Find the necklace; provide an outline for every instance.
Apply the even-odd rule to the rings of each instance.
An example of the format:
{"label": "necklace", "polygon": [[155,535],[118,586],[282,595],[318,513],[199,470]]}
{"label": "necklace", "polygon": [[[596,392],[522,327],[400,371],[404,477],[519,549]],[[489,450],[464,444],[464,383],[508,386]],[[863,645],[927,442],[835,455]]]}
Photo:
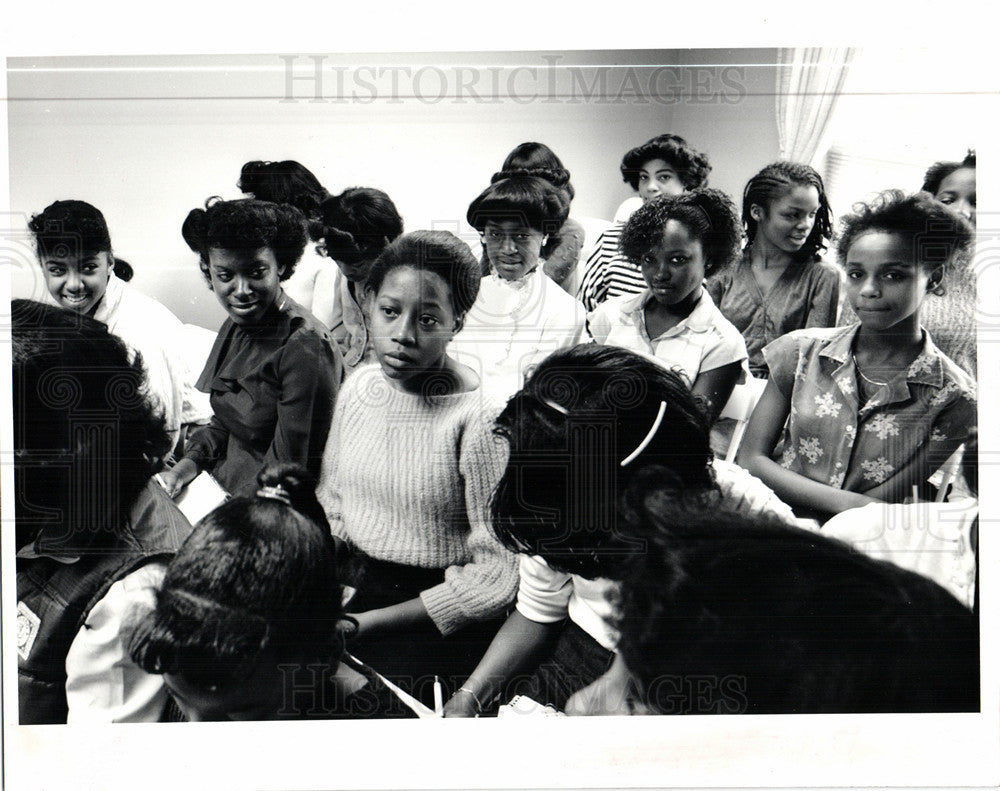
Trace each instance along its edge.
{"label": "necklace", "polygon": [[852,351],[851,356],[857,372],[860,377],[867,383],[872,386],[879,387],[887,386],[888,381],[882,382],[874,380],[866,376],[862,370],[853,352]]}

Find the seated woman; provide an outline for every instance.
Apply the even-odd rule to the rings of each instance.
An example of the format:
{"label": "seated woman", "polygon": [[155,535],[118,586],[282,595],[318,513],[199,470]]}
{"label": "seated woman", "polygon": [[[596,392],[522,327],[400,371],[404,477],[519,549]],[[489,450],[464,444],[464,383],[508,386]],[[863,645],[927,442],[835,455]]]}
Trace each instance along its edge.
{"label": "seated woman", "polygon": [[[570,216],[559,229],[548,234],[548,238],[540,253],[545,274],[570,294],[575,295],[579,287],[577,267],[585,240],[585,231],[583,226]],[[515,147],[504,160],[501,170],[492,176],[491,183],[516,175],[535,176],[546,180],[555,187],[565,191],[567,205],[571,202],[575,195],[569,172],[555,153],[545,144],[534,142],[525,142]],[[488,257],[484,255],[484,276],[489,275],[491,270]]]}
{"label": "seated woman", "polygon": [[[972,259],[975,253],[974,244],[964,254],[958,256],[946,270],[934,293],[935,298],[926,300],[921,310],[921,322],[941,351],[975,379],[977,375],[977,273]],[[971,150],[962,161],[939,161],[930,166],[926,172],[921,190],[932,195],[952,212],[976,226],[976,152]],[[844,327],[856,323],[858,318],[849,304],[845,304],[839,324]]]}
{"label": "seated woman", "polygon": [[182,425],[207,422],[211,415],[208,398],[194,388],[195,377],[189,369],[182,350],[183,324],[162,304],[127,285],[133,274],[131,266],[114,256],[107,224],[103,215],[96,207],[82,201],[64,200],[54,202],[28,223],[36,241],[36,249],[49,295],[62,308],[94,318],[124,340],[135,356],[141,356],[146,376],[147,393],[164,417],[174,446],[178,442]]}
{"label": "seated woman", "polygon": [[478,373],[485,391],[502,401],[520,390],[526,372],[552,351],[579,343],[586,320],[579,303],[546,275],[540,255],[550,233],[557,232],[565,222],[568,211],[567,193],[543,179],[525,175],[516,175],[495,182],[473,201],[467,212],[468,222],[481,233],[486,257],[490,265],[490,274],[482,279],[477,298],[466,318],[463,331],[452,343],[452,353]]}
{"label": "seated woman", "polygon": [[[671,134],[663,134],[653,138],[641,145],[628,151],[623,158],[620,168],[624,181],[637,191],[644,204],[657,196],[676,196],[686,191],[706,186],[711,167],[706,155],[692,148],[683,137]],[[619,240],[624,224],[623,220],[601,234],[585,266],[577,296],[587,311],[591,311],[608,298],[639,293],[647,286],[637,265],[619,253]]]}
{"label": "seated woman", "polygon": [[167,698],[160,679],[133,667],[119,639],[119,625],[132,606],[147,601],[160,582],[167,561],[191,530],[188,522],[162,490],[149,480],[170,445],[163,418],[144,395],[146,384],[141,360],[102,324],[89,317],[31,301],[15,300],[12,305],[13,408],[17,607],[18,701],[20,724],[157,721]]}
{"label": "seated woman", "polygon": [[341,629],[343,592],[337,572],[334,541],[314,494],[314,482],[304,470],[291,465],[277,465],[260,472],[256,495],[231,499],[201,520],[169,565],[154,607],[133,619],[123,638],[135,663],[151,674],[161,674],[178,708],[187,720],[349,719],[354,718],[414,717],[414,712],[383,683],[375,672],[345,655]]}
{"label": "seated woman", "polygon": [[520,554],[520,581],[515,612],[505,622],[479,663],[445,707],[446,716],[464,717],[486,712],[493,700],[522,692],[540,703],[562,708],[569,696],[601,676],[611,663],[617,640],[614,599],[629,559],[645,539],[635,528],[635,515],[653,501],[678,500],[711,511],[721,508],[768,514],[793,523],[791,510],[748,473],[711,457],[706,414],[680,377],[651,359],[617,347],[586,344],[553,353],[542,362],[496,420],[497,429],[510,443],[510,458],[492,502],[493,529],[506,545]]}
{"label": "seated woman", "polygon": [[690,513],[680,520],[676,511],[654,505],[642,517],[649,540],[646,551],[636,556],[622,585],[619,654],[604,677],[569,699],[566,714],[756,714],[980,711],[978,618],[942,588],[919,575],[857,553],[839,541],[746,515]]}
{"label": "seated woman", "polygon": [[380,190],[368,187],[354,187],[344,190],[340,195],[328,197],[320,207],[320,252],[332,259],[337,266],[334,275],[334,289],[329,328],[343,355],[346,376],[362,365],[375,361],[367,314],[367,280],[373,263],[389,243],[403,234],[403,221],[390,197]]}
{"label": "seated woman", "polygon": [[[296,207],[306,216],[310,240],[315,243],[321,236],[320,206],[330,195],[314,174],[296,160],[279,161],[251,161],[243,164],[237,186],[247,197]],[[335,272],[321,258],[315,244],[309,244],[290,278],[283,282],[283,289],[287,296],[310,312],[328,329],[332,326],[332,308],[335,297]]]}
{"label": "seated woman", "polygon": [[493,537],[488,524],[489,500],[504,464],[506,448],[492,433],[492,422],[500,407],[481,389],[477,375],[446,352],[476,297],[481,278],[478,263],[466,244],[446,231],[418,231],[404,235],[389,245],[373,266],[367,282],[372,293],[371,329],[379,365],[364,366],[347,380],[338,399],[317,492],[335,535],[351,546],[353,556],[345,582],[358,589],[348,606],[357,623],[352,652],[421,700],[430,701],[434,673],[448,683],[468,673],[495,632],[517,585],[516,558]]}
{"label": "seated woman", "polygon": [[839,303],[840,273],[833,265],[822,262],[819,256],[832,235],[831,216],[821,176],[809,166],[790,162],[777,162],[766,167],[749,180],[743,195],[742,221],[747,237],[747,244],[740,259],[732,265],[715,271],[706,284],[708,292],[724,316],[742,333],[747,346],[751,375],[767,379],[768,370],[761,351],[767,343],[796,329],[834,326]]}
{"label": "seated woman", "polygon": [[745,376],[746,346],[738,330],[723,316],[702,285],[706,275],[728,265],[737,254],[741,232],[732,201],[719,190],[699,189],[685,194],[655,198],[636,211],[625,225],[620,241],[622,255],[639,266],[646,286],[641,294],[608,299],[587,317],[591,336],[599,343],[621,346],[653,357],[682,375],[696,396],[702,397],[713,421],[726,404],[735,385]]}
{"label": "seated woman", "polygon": [[189,436],[183,459],[160,476],[167,491],[173,496],[205,469],[231,494],[255,490],[257,473],[266,465],[281,462],[296,463],[318,473],[342,370],[340,355],[328,333],[311,314],[282,293],[281,282],[290,277],[305,246],[306,235],[302,213],[288,206],[249,199],[209,202],[206,209],[191,210],[181,230],[190,249],[198,253],[201,270],[227,315],[197,386],[210,394],[214,415],[210,423]]}
{"label": "seated woman", "polygon": [[799,330],[774,341],[763,350],[771,376],[750,420],[736,461],[763,480],[802,515],[825,520],[834,514],[873,502],[902,503],[906,498],[934,499],[926,480],[967,438],[976,425],[976,393],[971,378],[937,349],[929,333],[921,326],[921,304],[933,295],[950,264],[970,245],[973,233],[967,222],[924,193],[908,196],[892,190],[845,217],[837,245],[838,260],[846,270],[846,294],[860,322],[847,328]]}

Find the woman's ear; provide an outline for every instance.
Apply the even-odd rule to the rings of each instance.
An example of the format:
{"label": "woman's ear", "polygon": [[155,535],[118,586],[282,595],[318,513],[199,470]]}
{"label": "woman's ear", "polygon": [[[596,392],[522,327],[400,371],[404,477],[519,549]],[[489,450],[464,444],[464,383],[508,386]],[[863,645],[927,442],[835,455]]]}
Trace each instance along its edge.
{"label": "woman's ear", "polygon": [[108,267],[108,280],[110,281],[111,277],[114,272],[115,266],[115,258],[112,250],[107,251]]}
{"label": "woman's ear", "polygon": [[751,204],[750,215],[754,220],[758,222],[762,221],[764,214],[764,210],[760,205],[756,204]]}
{"label": "woman's ear", "polygon": [[466,316],[466,313],[463,313],[456,315],[453,332],[453,334],[457,334],[463,329]]}
{"label": "woman's ear", "polygon": [[943,285],[944,270],[942,266],[937,266],[930,274],[928,278],[927,289],[928,293],[933,293],[939,296],[943,296],[945,292]]}

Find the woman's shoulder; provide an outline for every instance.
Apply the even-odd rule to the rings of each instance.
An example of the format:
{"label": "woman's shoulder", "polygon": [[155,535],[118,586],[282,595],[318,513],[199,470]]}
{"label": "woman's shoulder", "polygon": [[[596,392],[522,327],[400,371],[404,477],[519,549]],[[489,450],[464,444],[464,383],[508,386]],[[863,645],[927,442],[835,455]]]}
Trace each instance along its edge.
{"label": "woman's shoulder", "polygon": [[842,274],[840,267],[835,264],[822,259],[816,259],[805,262],[801,267],[803,274],[812,282],[825,284],[835,282],[839,284]]}

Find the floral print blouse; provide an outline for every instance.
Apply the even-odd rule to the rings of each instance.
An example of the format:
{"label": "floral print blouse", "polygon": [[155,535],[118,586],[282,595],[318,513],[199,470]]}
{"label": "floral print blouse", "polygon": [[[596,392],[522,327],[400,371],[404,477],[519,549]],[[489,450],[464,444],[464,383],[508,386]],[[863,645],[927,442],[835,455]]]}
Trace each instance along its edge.
{"label": "floral print blouse", "polygon": [[925,330],[923,350],[905,372],[901,372],[862,405],[851,349],[859,324],[844,328],[799,330],[777,339],[763,350],[775,386],[790,401],[790,413],[772,458],[785,468],[816,481],[861,494],[891,480],[893,485],[881,489],[878,498],[900,503],[916,485],[922,489],[926,480],[968,436],[977,421],[975,385],[968,375],[938,350]]}

